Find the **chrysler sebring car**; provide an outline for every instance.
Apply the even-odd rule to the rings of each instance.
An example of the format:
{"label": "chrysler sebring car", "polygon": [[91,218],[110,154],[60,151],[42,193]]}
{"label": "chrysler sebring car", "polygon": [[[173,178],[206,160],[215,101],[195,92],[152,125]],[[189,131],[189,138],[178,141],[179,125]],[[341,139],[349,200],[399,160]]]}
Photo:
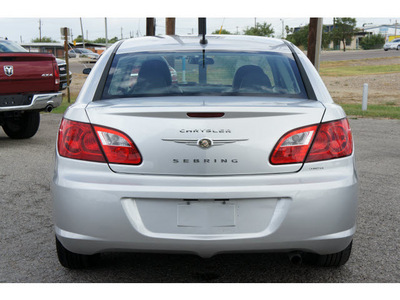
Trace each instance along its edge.
{"label": "chrysler sebring car", "polygon": [[314,67],[300,50],[287,41],[261,37],[237,36],[206,36],[206,42],[200,42],[200,37],[159,36],[129,39],[116,43],[103,54],[90,73],[75,103],[65,112],[59,128],[52,188],[57,252],[60,263],[67,268],[88,267],[100,257],[99,253],[124,251],[196,254],[206,258],[221,253],[278,252],[287,253],[292,262],[304,262],[322,266],[337,267],[348,261],[356,228],[358,190],[352,133],[344,111],[334,102]]}

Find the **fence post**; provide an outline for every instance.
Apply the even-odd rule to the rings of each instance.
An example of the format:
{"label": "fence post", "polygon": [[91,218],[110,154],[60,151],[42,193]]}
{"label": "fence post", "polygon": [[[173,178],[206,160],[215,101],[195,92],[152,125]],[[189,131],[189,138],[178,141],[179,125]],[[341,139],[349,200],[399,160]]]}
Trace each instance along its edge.
{"label": "fence post", "polygon": [[362,111],[366,111],[367,109],[368,93],[368,84],[366,83],[364,83],[363,88],[363,92],[362,107]]}

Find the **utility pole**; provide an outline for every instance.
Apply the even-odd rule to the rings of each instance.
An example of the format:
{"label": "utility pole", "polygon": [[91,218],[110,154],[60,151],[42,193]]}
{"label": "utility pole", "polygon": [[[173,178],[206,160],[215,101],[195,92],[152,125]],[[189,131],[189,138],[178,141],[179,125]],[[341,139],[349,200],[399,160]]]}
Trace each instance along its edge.
{"label": "utility pole", "polygon": [[320,56],[321,47],[322,41],[322,18],[310,18],[309,30],[308,41],[308,45],[307,56],[310,60],[316,69],[319,70]]}
{"label": "utility pole", "polygon": [[70,81],[69,68],[69,64],[68,45],[68,28],[66,27],[63,28],[64,42],[64,48],[66,65],[67,81],[67,91],[68,103],[70,103],[70,89],[69,85]]}
{"label": "utility pole", "polygon": [[166,35],[175,35],[175,18],[166,18]]}
{"label": "utility pole", "polygon": [[105,34],[106,46],[106,50],[108,47],[108,35],[107,22],[107,18],[105,18]]}
{"label": "utility pole", "polygon": [[146,18],[146,36],[155,36],[155,32],[156,22],[155,18]]}
{"label": "utility pole", "polygon": [[41,31],[41,27],[42,23],[40,18],[39,20],[39,39],[40,43],[42,39]]}
{"label": "utility pole", "polygon": [[82,18],[80,18],[81,31],[83,44],[83,48],[87,48],[85,46],[84,34],[83,31]]}

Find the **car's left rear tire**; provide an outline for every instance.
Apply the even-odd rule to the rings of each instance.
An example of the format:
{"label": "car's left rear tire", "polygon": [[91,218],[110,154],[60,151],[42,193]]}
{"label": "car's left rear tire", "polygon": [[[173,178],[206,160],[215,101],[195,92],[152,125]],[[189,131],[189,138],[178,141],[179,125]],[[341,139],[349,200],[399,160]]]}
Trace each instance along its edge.
{"label": "car's left rear tire", "polygon": [[87,268],[93,266],[97,262],[99,255],[100,254],[90,255],[85,255],[72,252],[66,249],[56,237],[56,247],[57,251],[58,259],[61,265],[67,268],[72,269],[80,269]]}
{"label": "car's left rear tire", "polygon": [[345,249],[339,252],[331,254],[324,255],[312,254],[310,253],[305,255],[305,263],[306,263],[317,266],[324,267],[338,267],[344,265],[349,260],[351,252],[352,246],[352,241]]}

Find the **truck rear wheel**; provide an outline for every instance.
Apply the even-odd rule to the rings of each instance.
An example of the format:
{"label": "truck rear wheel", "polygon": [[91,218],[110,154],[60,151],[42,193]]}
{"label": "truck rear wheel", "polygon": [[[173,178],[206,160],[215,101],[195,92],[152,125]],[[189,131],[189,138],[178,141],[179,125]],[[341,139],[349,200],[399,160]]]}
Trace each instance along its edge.
{"label": "truck rear wheel", "polygon": [[2,127],[4,131],[10,138],[15,139],[25,139],[30,138],[35,135],[39,127],[40,121],[40,113],[37,111],[26,111],[18,117],[11,118],[6,120]]}

